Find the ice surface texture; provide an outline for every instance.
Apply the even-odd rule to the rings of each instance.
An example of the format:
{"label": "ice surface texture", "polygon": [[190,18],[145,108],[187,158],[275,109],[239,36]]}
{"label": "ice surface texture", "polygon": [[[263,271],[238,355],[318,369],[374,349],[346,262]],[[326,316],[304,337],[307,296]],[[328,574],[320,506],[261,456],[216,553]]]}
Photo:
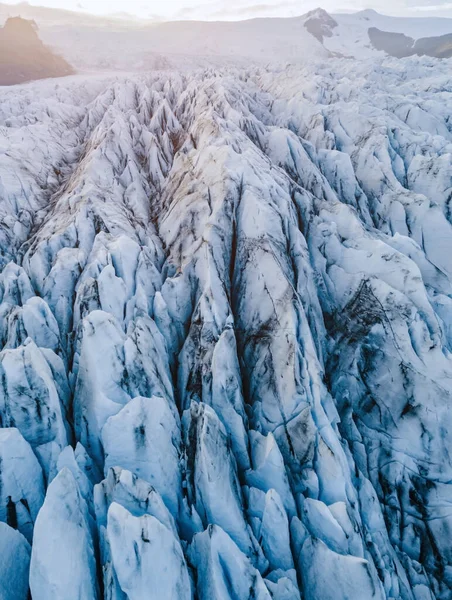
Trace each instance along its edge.
{"label": "ice surface texture", "polygon": [[0,596],[8,600],[27,600],[29,584],[33,600],[249,600],[446,600],[452,598],[452,359],[452,119],[451,65],[428,59],[384,60],[368,63],[331,59],[314,67],[227,69],[128,77],[82,76],[0,90]]}

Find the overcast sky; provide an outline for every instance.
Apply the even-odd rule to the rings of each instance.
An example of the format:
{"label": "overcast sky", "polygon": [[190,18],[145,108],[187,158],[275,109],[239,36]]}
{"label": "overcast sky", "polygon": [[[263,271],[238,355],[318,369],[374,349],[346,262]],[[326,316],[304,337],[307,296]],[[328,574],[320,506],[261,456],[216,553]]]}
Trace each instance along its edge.
{"label": "overcast sky", "polygon": [[[197,0],[30,0],[30,4],[88,12],[103,15],[124,12],[136,16],[148,18],[183,19],[238,19],[262,16],[294,16],[302,14],[320,5],[328,11],[347,11],[371,8],[387,14],[421,16],[452,16],[452,0],[370,0],[311,0]],[[16,0],[2,0],[8,4],[17,4]]]}

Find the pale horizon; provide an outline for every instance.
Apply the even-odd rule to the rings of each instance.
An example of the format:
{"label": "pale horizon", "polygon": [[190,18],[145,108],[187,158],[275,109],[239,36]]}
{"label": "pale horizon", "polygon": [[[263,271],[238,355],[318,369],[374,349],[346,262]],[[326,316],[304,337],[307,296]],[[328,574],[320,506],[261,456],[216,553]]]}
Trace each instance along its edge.
{"label": "pale horizon", "polygon": [[371,8],[383,14],[396,16],[427,17],[452,17],[452,2],[437,0],[401,0],[394,2],[387,0],[378,0],[371,6],[359,0],[325,0],[321,2],[314,0],[299,2],[288,0],[284,2],[258,2],[258,0],[223,0],[215,1],[199,0],[195,3],[185,0],[151,0],[147,3],[143,0],[41,0],[33,0],[29,2],[17,2],[13,0],[3,0],[2,4],[11,5],[12,10],[26,4],[32,6],[66,10],[100,16],[127,16],[140,19],[161,20],[239,20],[257,17],[292,17],[300,15],[320,6],[330,12],[355,12]]}

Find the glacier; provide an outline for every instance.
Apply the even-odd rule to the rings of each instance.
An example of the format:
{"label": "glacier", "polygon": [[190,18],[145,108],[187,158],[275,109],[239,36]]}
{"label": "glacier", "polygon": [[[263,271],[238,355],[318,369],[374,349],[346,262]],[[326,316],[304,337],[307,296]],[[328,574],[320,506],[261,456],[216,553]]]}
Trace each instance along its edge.
{"label": "glacier", "polygon": [[449,61],[424,58],[353,60],[323,57],[300,65],[230,67],[132,74],[88,74],[0,89],[0,597],[7,600],[164,600],[447,600],[452,598],[452,271],[452,84]]}

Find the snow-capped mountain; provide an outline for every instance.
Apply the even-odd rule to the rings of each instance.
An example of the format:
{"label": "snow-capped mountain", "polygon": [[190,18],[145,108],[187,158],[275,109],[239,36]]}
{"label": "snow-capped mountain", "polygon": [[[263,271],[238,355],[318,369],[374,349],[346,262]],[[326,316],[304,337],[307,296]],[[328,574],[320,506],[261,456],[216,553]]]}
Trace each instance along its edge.
{"label": "snow-capped mountain", "polygon": [[39,35],[43,42],[80,70],[123,70],[146,71],[151,69],[186,68],[213,66],[245,66],[258,63],[263,65],[275,61],[297,63],[314,57],[325,58],[331,53],[306,30],[303,19],[257,19],[235,22],[215,22],[191,21],[169,22],[127,21],[121,19],[108,19],[62,11],[57,11],[21,5],[14,7],[0,4],[0,19],[13,15],[21,15],[34,20],[39,28]]}
{"label": "snow-capped mountain", "polygon": [[452,272],[451,261],[452,88],[449,60],[383,58],[370,63],[329,57],[315,65],[210,69],[125,76],[79,76],[0,89],[0,598],[8,600],[48,600],[372,600],[449,600],[452,593],[452,419]]}
{"label": "snow-capped mountain", "polygon": [[270,63],[293,64],[334,56],[352,57],[362,59],[389,56],[402,57],[414,55],[447,58],[452,56],[452,19],[440,18],[405,18],[384,16],[370,9],[353,14],[329,14],[321,8],[299,17],[289,18],[263,18],[231,22],[193,21],[166,22],[98,17],[92,15],[32,6],[24,3],[15,6],[0,4],[0,22],[12,16],[20,16],[34,20],[39,28],[39,35],[43,42],[80,71],[141,71],[169,69],[190,69],[198,67],[247,66],[251,64],[266,65]]}
{"label": "snow-capped mountain", "polygon": [[452,19],[444,18],[392,17],[380,14],[373,10],[366,10],[350,14],[329,14],[321,8],[306,14],[303,18],[307,29],[331,52],[345,56],[361,59],[384,54],[397,57],[403,57],[413,55],[425,55],[441,58],[447,58],[452,56]]}

